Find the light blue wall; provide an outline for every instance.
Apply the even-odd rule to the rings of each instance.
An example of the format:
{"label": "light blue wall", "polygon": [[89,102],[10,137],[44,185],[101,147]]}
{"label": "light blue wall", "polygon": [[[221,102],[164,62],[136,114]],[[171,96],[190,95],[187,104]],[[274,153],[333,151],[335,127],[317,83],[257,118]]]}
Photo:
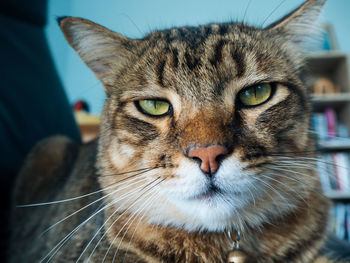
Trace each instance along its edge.
{"label": "light blue wall", "polygon": [[[179,0],[175,1],[167,0],[49,0],[49,23],[47,27],[47,35],[50,47],[52,51],[55,63],[69,98],[72,103],[78,99],[83,99],[89,102],[93,113],[100,113],[105,97],[100,83],[67,44],[57,25],[56,16],[77,16],[86,18],[103,25],[117,32],[133,38],[139,38],[153,29],[159,29],[172,26],[189,25],[195,25],[217,21],[245,21],[254,25],[261,25],[264,20],[266,25],[280,17],[300,4],[303,0],[251,0],[250,5],[248,0]],[[340,50],[350,53],[350,0],[328,0],[320,21],[332,23],[339,43]]]}

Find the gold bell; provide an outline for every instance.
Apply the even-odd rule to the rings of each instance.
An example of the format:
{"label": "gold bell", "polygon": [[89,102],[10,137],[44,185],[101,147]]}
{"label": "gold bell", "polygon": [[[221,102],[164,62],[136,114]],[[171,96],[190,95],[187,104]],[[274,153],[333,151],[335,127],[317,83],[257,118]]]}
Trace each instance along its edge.
{"label": "gold bell", "polygon": [[234,251],[230,251],[228,255],[228,261],[226,262],[231,263],[244,263],[246,259],[246,255],[240,250],[232,250]]}

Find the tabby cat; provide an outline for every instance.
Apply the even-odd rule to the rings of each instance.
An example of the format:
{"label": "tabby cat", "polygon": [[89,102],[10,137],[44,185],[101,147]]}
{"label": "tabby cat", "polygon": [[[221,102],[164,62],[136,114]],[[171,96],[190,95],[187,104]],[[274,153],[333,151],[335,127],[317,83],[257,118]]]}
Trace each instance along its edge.
{"label": "tabby cat", "polygon": [[59,22],[66,39],[102,82],[107,96],[102,116],[98,140],[86,145],[80,145],[63,136],[48,139],[38,144],[27,159],[16,185],[14,202],[23,206],[14,210],[10,262],[198,262],[342,262],[346,260],[326,247],[329,202],[321,193],[319,180],[314,170],[314,142],[310,133],[310,104],[307,90],[301,79],[303,64],[301,44],[305,37],[313,31],[313,25],[325,0],[309,0],[285,17],[265,28],[258,28],[239,23],[208,24],[196,27],[183,27],[153,32],[140,39],[130,39],[84,19],[71,17],[62,18]]}

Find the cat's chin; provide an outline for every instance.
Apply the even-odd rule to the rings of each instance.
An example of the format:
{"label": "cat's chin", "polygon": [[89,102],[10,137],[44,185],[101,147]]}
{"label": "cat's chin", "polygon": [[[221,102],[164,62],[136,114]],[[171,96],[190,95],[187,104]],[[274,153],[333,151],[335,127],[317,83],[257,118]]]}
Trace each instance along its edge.
{"label": "cat's chin", "polygon": [[182,229],[189,232],[203,231],[216,232],[224,232],[231,229],[239,230],[243,233],[247,227],[252,228],[260,228],[263,224],[268,223],[273,219],[279,218],[284,215],[290,212],[293,206],[280,209],[272,206],[270,207],[254,207],[251,203],[243,201],[235,201],[235,206],[232,206],[232,200],[227,200],[225,201],[223,197],[218,195],[211,195],[207,196],[201,196],[196,199],[184,201],[178,201],[173,207],[167,203],[169,209],[167,213],[164,213],[164,209],[160,214],[155,209],[152,217],[148,217],[148,223],[166,227],[170,226],[175,228]]}
{"label": "cat's chin", "polygon": [[171,202],[172,204],[167,203],[167,209],[150,217],[149,223],[165,226],[169,226],[183,229],[190,232],[197,231],[206,231],[221,232],[230,229],[243,229],[245,224],[240,212],[238,212],[248,204],[244,201],[236,201],[236,203],[233,207],[232,201],[225,200],[224,195],[213,192],[207,192],[190,199],[191,200],[179,200]]}
{"label": "cat's chin", "polygon": [[225,201],[225,197],[215,193],[207,193],[200,195],[194,199],[182,202],[178,204],[184,212],[189,215],[189,222],[184,226],[187,230],[191,231],[196,230],[221,231],[232,228],[241,228],[239,208],[243,208],[246,204],[244,202],[236,200],[235,205],[228,204],[226,199]]}
{"label": "cat's chin", "polygon": [[239,230],[243,233],[247,227],[252,228],[260,228],[264,223],[269,223],[271,219],[282,217],[297,207],[292,204],[288,206],[277,206],[278,203],[269,205],[264,202],[261,203],[257,200],[256,202],[251,199],[249,194],[245,192],[226,193],[220,190],[209,190],[186,198],[170,199],[166,198],[167,202],[160,202],[156,209],[152,210],[151,215],[149,218],[149,223],[159,225],[165,227],[169,226],[185,230],[189,232],[201,231],[222,232],[232,229]]}

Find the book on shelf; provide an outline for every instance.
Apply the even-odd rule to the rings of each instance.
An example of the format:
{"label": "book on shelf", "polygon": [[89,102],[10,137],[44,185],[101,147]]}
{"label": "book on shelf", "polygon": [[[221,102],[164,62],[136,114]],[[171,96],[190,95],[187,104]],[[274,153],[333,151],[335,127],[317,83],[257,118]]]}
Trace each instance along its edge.
{"label": "book on shelf", "polygon": [[322,112],[314,113],[312,117],[312,125],[314,130],[317,135],[318,139],[318,144],[320,148],[350,148],[350,144],[349,131],[348,127],[344,124],[338,121],[337,115],[335,110],[331,108],[327,108]]}
{"label": "book on shelf", "polygon": [[336,136],[337,123],[336,122],[336,114],[333,108],[327,108],[324,113],[327,127],[326,126],[327,136],[330,139],[334,139]]}
{"label": "book on shelf", "polygon": [[333,192],[331,191],[350,192],[350,153],[344,152],[336,152],[334,153],[326,153],[319,155],[316,162],[317,168],[321,183],[324,193]]}
{"label": "book on shelf", "polygon": [[347,241],[350,242],[350,204],[341,203],[337,203],[332,207],[331,212],[331,218],[329,231],[333,234],[337,236],[339,238]]}

